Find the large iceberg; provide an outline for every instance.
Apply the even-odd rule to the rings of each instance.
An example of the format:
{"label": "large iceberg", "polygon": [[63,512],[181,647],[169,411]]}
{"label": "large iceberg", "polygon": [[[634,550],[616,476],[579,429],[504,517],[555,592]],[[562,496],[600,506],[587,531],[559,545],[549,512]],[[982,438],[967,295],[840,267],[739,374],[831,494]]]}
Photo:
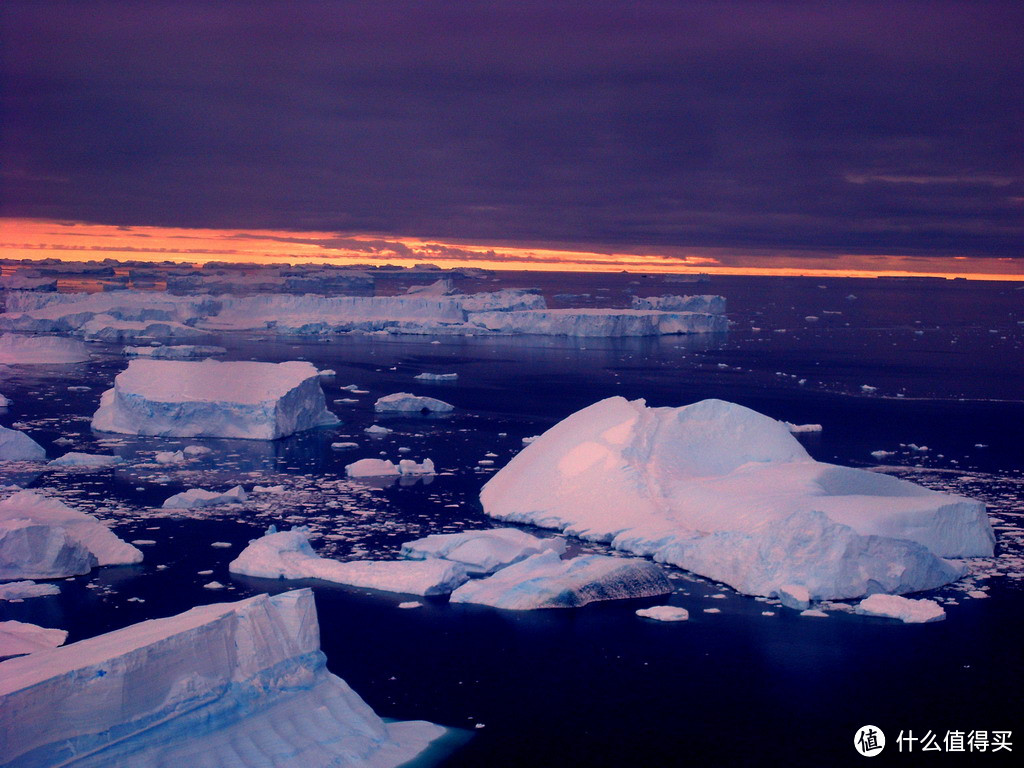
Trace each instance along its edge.
{"label": "large iceberg", "polygon": [[312,550],[308,540],[309,532],[305,527],[279,532],[272,526],[265,536],[252,541],[229,566],[230,573],[266,578],[283,579],[314,578],[350,586],[426,596],[447,594],[467,580],[469,576],[461,564],[436,559],[419,561],[354,561],[342,562],[320,557]]}
{"label": "large iceberg", "polygon": [[310,428],[338,423],[338,419],[327,409],[317,370],[311,363],[296,361],[281,363],[159,360],[132,359],[126,370],[116,376],[113,387],[102,395],[100,407],[93,417],[92,426],[99,431],[146,435],[190,437],[201,436],[273,440]]}
{"label": "large iceberg", "polygon": [[594,308],[590,309],[570,308],[474,313],[470,319],[472,323],[487,331],[512,334],[531,334],[588,337],[622,337],[723,332],[728,330],[728,320],[724,315],[701,312]]}
{"label": "large iceberg", "polygon": [[0,364],[26,365],[45,364],[63,364],[89,361],[90,357],[87,347],[80,341],[54,336],[29,336],[9,333],[0,335]]}
{"label": "large iceberg", "polygon": [[471,575],[486,575],[537,554],[550,550],[560,555],[566,551],[565,541],[559,538],[538,538],[516,528],[489,529],[466,531],[458,533],[432,535],[402,544],[401,553],[403,557],[416,560],[439,558],[462,564]]}
{"label": "large iceberg", "polygon": [[59,501],[32,491],[19,491],[0,502],[0,579],[53,578],[87,573],[94,566],[133,564],[143,561],[142,552],[119,538],[96,518],[68,507]]}
{"label": "large iceberg", "polygon": [[46,459],[46,452],[44,448],[23,432],[0,426],[0,461],[39,461]]}
{"label": "large iceberg", "polygon": [[146,768],[179,765],[239,768],[258,765],[303,768],[387,768],[408,762],[446,732],[442,727],[421,721],[384,723],[344,681],[328,671],[319,644],[319,631],[312,591],[305,589],[272,596],[260,595],[240,601],[199,607],[173,617],[151,620],[52,650],[44,650],[0,664],[0,735],[6,765],[16,768],[57,764],[85,768],[118,765]]}
{"label": "large iceberg", "polygon": [[724,297],[715,295],[690,295],[686,296],[674,295],[666,295],[653,297],[632,297],[631,308],[639,310],[655,310],[681,312],[693,312],[717,314],[724,314],[726,310],[726,301]]}
{"label": "large iceberg", "polygon": [[471,603],[512,610],[525,610],[580,607],[596,601],[659,596],[672,592],[671,584],[662,569],[647,560],[596,555],[586,555],[562,561],[557,552],[549,550],[532,556],[483,579],[469,581],[451,594],[451,603]]}
{"label": "large iceberg", "polygon": [[648,408],[644,403],[613,396],[564,419],[523,450],[482,488],[481,499],[485,512],[494,518],[558,529],[715,578],[749,594],[774,595],[784,585],[805,585],[814,599],[851,598],[875,592],[909,592],[932,588],[956,579],[963,570],[941,558],[993,555],[994,536],[982,503],[964,497],[936,492],[889,476],[815,461],[782,423],[741,406],[712,399],[679,408]]}

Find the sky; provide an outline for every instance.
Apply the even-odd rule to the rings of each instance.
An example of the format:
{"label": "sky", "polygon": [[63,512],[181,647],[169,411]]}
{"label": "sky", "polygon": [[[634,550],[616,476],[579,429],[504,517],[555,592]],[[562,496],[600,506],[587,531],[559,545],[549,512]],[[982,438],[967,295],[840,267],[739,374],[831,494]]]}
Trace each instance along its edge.
{"label": "sky", "polygon": [[[447,264],[649,270],[859,270],[1024,275],[1024,2],[555,2],[338,2],[5,0],[0,5],[0,245],[3,255],[77,257],[121,253],[188,260],[187,251],[215,250],[297,260],[443,260]],[[68,248],[68,230],[76,229],[82,248]]]}

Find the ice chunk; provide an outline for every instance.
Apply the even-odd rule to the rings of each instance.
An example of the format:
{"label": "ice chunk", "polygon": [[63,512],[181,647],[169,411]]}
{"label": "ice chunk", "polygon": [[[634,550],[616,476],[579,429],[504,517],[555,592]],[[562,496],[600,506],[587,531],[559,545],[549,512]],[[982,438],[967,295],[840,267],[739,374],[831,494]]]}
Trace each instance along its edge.
{"label": "ice chunk", "polygon": [[44,596],[52,596],[60,593],[59,586],[52,584],[39,584],[30,580],[24,580],[0,584],[0,601],[11,600],[21,600]]}
{"label": "ice chunk", "polygon": [[[606,399],[565,419],[528,446],[485,485],[480,496],[486,514],[498,519],[556,529],[712,576],[748,593],[768,595],[784,584],[804,584],[816,599],[849,598],[883,590],[909,592],[930,588],[958,577],[962,570],[942,561],[942,557],[991,556],[994,537],[982,503],[963,497],[937,492],[888,476],[814,461],[783,424],[744,407],[712,399],[680,408],[647,408],[642,400],[631,402],[619,397]],[[801,520],[826,539],[815,543],[799,530]],[[733,546],[755,560],[743,562]],[[816,551],[829,557],[820,561],[810,555]]]}
{"label": "ice chunk", "polygon": [[458,373],[448,373],[438,374],[426,372],[416,375],[414,378],[421,381],[430,382],[437,382],[454,381],[458,379]]}
{"label": "ice chunk", "polygon": [[428,458],[419,463],[409,459],[403,459],[399,461],[398,468],[399,474],[412,476],[419,475],[430,475],[435,474],[435,467],[433,461]]}
{"label": "ice chunk", "polygon": [[664,595],[672,591],[671,584],[661,569],[648,561],[635,558],[621,558],[598,555],[586,555],[563,561],[555,551],[546,551],[509,566],[486,578],[468,582],[454,591],[451,597],[452,603],[472,603],[512,610],[580,607],[596,601]]}
{"label": "ice chunk", "polygon": [[345,682],[328,671],[319,644],[319,632],[312,592],[308,589],[200,607],[172,617],[147,621],[60,648],[2,662],[0,674],[0,733],[5,734],[4,757],[13,766],[73,764],[85,768],[116,765],[143,768],[172,765],[345,767],[387,768],[408,762],[445,730],[425,722],[384,723]]}
{"label": "ice chunk", "polygon": [[642,298],[634,296],[631,305],[633,309],[642,310],[649,309],[667,311],[680,311],[722,314],[726,312],[726,301],[724,297],[715,295],[694,295],[688,296],[668,295],[658,297],[654,296]]}
{"label": "ice chunk", "polygon": [[64,630],[44,628],[34,624],[17,621],[0,621],[0,657],[19,656],[57,647],[62,645],[66,639],[68,633]]}
{"label": "ice chunk", "polygon": [[0,408],[5,408],[11,406],[11,400],[2,394],[0,394]]}
{"label": "ice chunk", "polygon": [[395,393],[379,398],[375,404],[375,411],[391,413],[413,413],[425,415],[432,413],[445,413],[453,411],[455,406],[435,398],[416,396],[409,393]]}
{"label": "ice chunk", "polygon": [[272,526],[264,537],[252,541],[229,566],[230,572],[254,577],[289,579],[315,578],[346,585],[387,591],[420,595],[439,595],[448,593],[469,579],[466,571],[461,565],[436,559],[420,561],[355,561],[341,562],[317,556],[308,543],[309,529],[298,528],[285,532],[278,532]]}
{"label": "ice chunk", "polygon": [[945,614],[943,607],[934,601],[926,599],[911,599],[896,595],[878,594],[873,594],[861,601],[856,608],[857,613],[898,619],[905,623],[925,623],[945,620]]}
{"label": "ice chunk", "polygon": [[127,346],[123,349],[125,355],[135,357],[147,357],[155,359],[188,359],[209,357],[226,353],[226,348],[218,346],[200,345],[169,345],[155,347]]}
{"label": "ice chunk", "polygon": [[40,461],[46,458],[46,450],[25,433],[0,426],[0,461]]}
{"label": "ice chunk", "polygon": [[[6,525],[16,536],[24,556],[33,555],[31,562],[45,563],[48,557],[63,552],[68,559],[59,561],[73,563],[72,572],[49,575],[27,573],[19,571],[17,562],[0,572],[0,578],[47,578],[59,575],[71,575],[87,572],[85,560],[91,555],[99,566],[139,563],[143,558],[142,552],[119,538],[96,518],[68,507],[59,501],[32,491],[19,491],[0,502],[0,525]],[[27,531],[17,534],[19,524],[27,528],[39,527],[51,530],[44,535],[38,531]]]}
{"label": "ice chunk", "polygon": [[316,368],[311,363],[296,361],[281,363],[201,361],[197,362],[133,359],[127,368],[115,378],[114,387],[105,392],[92,422],[93,428],[100,431],[143,435],[228,437],[272,440],[321,425],[337,424],[338,419],[328,411]]}
{"label": "ice chunk", "polygon": [[19,365],[50,364],[62,364],[82,362],[91,359],[87,348],[81,341],[53,336],[24,336],[16,334],[2,334],[0,338],[0,364]]}
{"label": "ice chunk", "polygon": [[119,456],[94,454],[75,452],[68,452],[62,456],[49,462],[47,466],[61,466],[92,467],[97,468],[115,465],[123,463],[123,459]]}
{"label": "ice chunk", "polygon": [[399,474],[399,469],[392,461],[372,458],[365,458],[347,465],[345,468],[347,476],[356,478],[365,477],[370,477],[393,476]]}
{"label": "ice chunk", "polygon": [[666,622],[684,621],[689,619],[689,613],[686,609],[679,607],[664,605],[641,609],[639,609],[635,612],[637,616],[654,620]]}
{"label": "ice chunk", "polygon": [[96,558],[85,545],[75,539],[65,530],[58,526],[38,524],[26,519],[0,519],[0,579],[10,579],[59,578],[87,573],[98,564]]}
{"label": "ice chunk", "polygon": [[156,453],[153,458],[157,464],[175,464],[182,463],[186,460],[184,452],[180,450],[176,451],[161,451]]}
{"label": "ice chunk", "polygon": [[372,425],[364,429],[364,433],[374,436],[382,436],[392,433],[391,429],[378,425]]}
{"label": "ice chunk", "polygon": [[823,428],[821,424],[795,424],[783,421],[783,423],[791,433],[812,433],[821,432]]}
{"label": "ice chunk", "polygon": [[558,538],[538,538],[516,528],[501,528],[446,534],[437,534],[402,544],[401,551],[402,556],[412,559],[440,558],[463,564],[469,573],[476,575],[489,574],[538,553],[549,550],[561,555],[565,550],[565,542]]}
{"label": "ice chunk", "polygon": [[776,591],[778,597],[783,605],[792,609],[804,611],[810,607],[811,597],[807,588],[802,585],[797,585],[787,584],[779,587]]}
{"label": "ice chunk", "polygon": [[244,503],[248,497],[242,486],[238,485],[224,492],[217,492],[200,489],[190,489],[172,496],[165,500],[162,505],[163,508],[178,508],[182,509],[202,507],[236,503]]}

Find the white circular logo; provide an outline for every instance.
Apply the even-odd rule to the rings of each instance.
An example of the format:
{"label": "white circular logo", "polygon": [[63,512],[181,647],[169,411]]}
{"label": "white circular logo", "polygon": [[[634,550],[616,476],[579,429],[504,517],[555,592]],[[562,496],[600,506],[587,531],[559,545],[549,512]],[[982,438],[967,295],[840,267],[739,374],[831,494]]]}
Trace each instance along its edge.
{"label": "white circular logo", "polygon": [[885,736],[881,729],[876,726],[870,725],[865,725],[858,729],[854,738],[854,746],[861,755],[872,757],[881,753],[885,745]]}

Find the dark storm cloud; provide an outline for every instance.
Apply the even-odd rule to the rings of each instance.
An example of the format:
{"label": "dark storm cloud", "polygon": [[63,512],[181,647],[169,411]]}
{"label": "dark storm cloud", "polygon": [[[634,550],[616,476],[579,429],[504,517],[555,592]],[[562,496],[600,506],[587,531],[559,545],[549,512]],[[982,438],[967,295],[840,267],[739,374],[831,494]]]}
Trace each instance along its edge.
{"label": "dark storm cloud", "polygon": [[2,3],[2,214],[125,224],[360,231],[428,237],[707,247],[799,248],[865,252],[1018,256],[1024,236],[1024,56],[1024,4],[1017,2],[828,3],[284,2],[6,2]]}

